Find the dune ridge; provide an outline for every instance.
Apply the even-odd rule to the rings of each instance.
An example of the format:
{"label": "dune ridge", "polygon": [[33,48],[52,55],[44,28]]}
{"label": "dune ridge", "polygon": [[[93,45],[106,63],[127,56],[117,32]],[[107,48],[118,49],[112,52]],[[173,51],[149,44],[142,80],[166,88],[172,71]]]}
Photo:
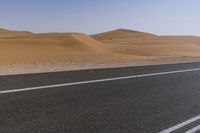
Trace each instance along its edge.
{"label": "dune ridge", "polygon": [[83,33],[42,33],[38,34],[25,31],[13,31],[2,29],[0,29],[0,64],[27,64],[34,63],[32,64],[55,62],[64,62],[68,64],[72,63],[75,64],[81,64],[85,62],[95,64],[118,62],[132,62],[140,60],[141,61],[150,59],[151,60],[155,58],[158,59],[169,58],[173,57],[177,58],[182,57],[193,57],[197,58],[200,57],[200,38],[195,36],[161,36],[153,34],[125,29],[119,29],[103,33],[92,35],[87,35]]}
{"label": "dune ridge", "polygon": [[92,35],[93,38],[104,43],[107,43],[107,48],[111,51],[118,53],[125,54],[143,56],[149,57],[152,56],[157,57],[166,56],[172,56],[176,57],[183,56],[199,56],[200,54],[200,39],[199,37],[191,36],[160,36],[152,34],[134,31],[131,32],[126,30],[113,30],[115,31],[108,32]]}
{"label": "dune ridge", "polygon": [[[98,61],[108,62],[114,60],[129,58],[129,56],[122,55],[114,53],[109,51],[105,48],[106,44],[102,43],[87,35],[82,33],[47,33],[37,34],[33,33],[29,34],[29,33],[25,35],[20,32],[16,31],[6,31],[7,37],[0,34],[0,60],[1,60],[0,64],[26,64],[35,63],[62,62],[74,63],[91,62],[100,62]],[[16,33],[15,35],[12,33]]]}
{"label": "dune ridge", "polygon": [[102,33],[91,35],[91,37],[96,38],[94,39],[102,41],[105,40],[119,39],[123,38],[125,39],[128,38],[138,38],[151,37],[156,36],[156,35],[148,33],[147,33],[136,31],[125,29],[118,29],[116,30],[110,31]]}
{"label": "dune ridge", "polygon": [[0,39],[3,39],[17,37],[28,36],[32,34],[31,32],[25,31],[13,31],[0,28]]}

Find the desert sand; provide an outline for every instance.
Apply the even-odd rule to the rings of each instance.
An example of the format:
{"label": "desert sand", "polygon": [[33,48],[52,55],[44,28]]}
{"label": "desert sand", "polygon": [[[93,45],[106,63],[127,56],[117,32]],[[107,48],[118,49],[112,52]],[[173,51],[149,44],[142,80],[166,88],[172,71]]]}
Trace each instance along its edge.
{"label": "desert sand", "polygon": [[118,53],[124,54],[141,56],[148,57],[176,57],[187,56],[191,57],[200,56],[200,39],[199,37],[189,36],[159,36],[151,34],[135,31],[120,29],[118,30],[94,35],[91,36],[95,39],[102,42],[107,44],[107,49],[108,49],[113,52]]}
{"label": "desert sand", "polygon": [[108,32],[91,35],[90,36],[83,33],[48,33],[38,34],[25,31],[15,31],[0,29],[0,74],[6,74],[25,73],[38,72],[57,71],[72,70],[92,68],[113,67],[153,64],[179,62],[198,61],[200,56],[200,37],[190,36],[160,36],[152,34],[124,29],[120,29]]}

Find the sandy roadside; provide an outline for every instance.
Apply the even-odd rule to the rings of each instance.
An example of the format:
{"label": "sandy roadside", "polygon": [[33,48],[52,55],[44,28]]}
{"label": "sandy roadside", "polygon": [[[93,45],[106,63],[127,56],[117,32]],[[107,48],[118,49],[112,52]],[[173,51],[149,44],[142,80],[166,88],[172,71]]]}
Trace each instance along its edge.
{"label": "sandy roadside", "polygon": [[9,75],[33,73],[39,73],[63,71],[81,70],[86,69],[109,68],[150,65],[174,63],[191,62],[200,62],[200,37],[190,36],[162,36],[141,32],[124,29],[120,29],[89,36],[89,35],[82,33],[46,33],[38,34],[29,32],[13,31],[0,29],[0,75]]}
{"label": "sandy roadside", "polygon": [[198,57],[165,57],[161,58],[155,58],[139,60],[121,60],[109,62],[75,62],[77,63],[71,62],[58,62],[44,63],[20,64],[4,65],[0,65],[0,75],[14,75],[21,74],[40,73],[52,72],[67,71],[80,70],[91,69],[110,68],[124,67],[137,66],[145,66],[150,65],[167,64],[182,63],[193,62],[200,62],[200,58]]}

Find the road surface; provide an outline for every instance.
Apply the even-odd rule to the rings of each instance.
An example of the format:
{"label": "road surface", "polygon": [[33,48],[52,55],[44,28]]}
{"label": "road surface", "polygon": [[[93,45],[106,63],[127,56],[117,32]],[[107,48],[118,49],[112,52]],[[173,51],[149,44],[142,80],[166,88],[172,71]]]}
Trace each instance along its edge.
{"label": "road surface", "polygon": [[45,73],[37,74],[16,75],[8,76],[0,76],[0,133],[172,133],[180,133],[184,132],[189,133],[198,132],[200,129],[200,63],[186,63],[180,64],[158,65],[108,69],[86,70],[66,72]]}

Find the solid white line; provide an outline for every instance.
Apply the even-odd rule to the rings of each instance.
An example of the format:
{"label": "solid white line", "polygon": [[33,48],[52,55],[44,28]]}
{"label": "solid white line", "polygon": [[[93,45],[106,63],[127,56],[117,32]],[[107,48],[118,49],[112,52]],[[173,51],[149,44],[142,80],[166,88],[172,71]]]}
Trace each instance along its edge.
{"label": "solid white line", "polygon": [[186,133],[194,133],[198,131],[200,131],[200,125],[197,126],[185,132]]}
{"label": "solid white line", "polygon": [[[198,120],[200,120],[200,115],[199,115],[197,116],[196,116],[192,118],[181,123],[171,127],[160,132],[158,133],[170,133],[183,127],[194,122]],[[189,133],[191,133],[190,131]]]}
{"label": "solid white line", "polygon": [[196,71],[200,71],[200,68],[197,68],[193,69],[179,70],[175,71],[161,72],[155,73],[145,74],[129,76],[122,77],[110,78],[94,80],[84,81],[68,83],[60,84],[50,85],[34,87],[23,88],[19,89],[9,90],[4,90],[0,91],[0,94],[4,94],[18,92],[22,92],[26,91],[37,90],[49,88],[61,87],[68,86],[84,84],[95,83],[102,82],[113,81],[125,79],[129,79],[145,77],[155,76],[162,75],[172,74],[179,73],[189,72]]}

